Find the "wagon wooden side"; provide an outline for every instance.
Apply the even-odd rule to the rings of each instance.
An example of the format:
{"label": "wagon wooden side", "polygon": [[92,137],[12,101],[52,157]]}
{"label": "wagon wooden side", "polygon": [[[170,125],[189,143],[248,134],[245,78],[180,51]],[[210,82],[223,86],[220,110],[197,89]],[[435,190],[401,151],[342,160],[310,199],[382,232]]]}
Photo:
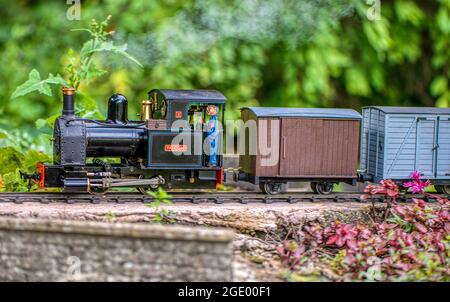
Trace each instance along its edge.
{"label": "wagon wooden side", "polygon": [[[286,108],[271,108],[247,107],[241,109],[241,116],[244,122],[255,121],[257,128],[256,142],[257,148],[257,155],[245,154],[240,154],[241,179],[245,179],[259,185],[264,192],[271,194],[279,192],[283,183],[298,181],[311,182],[313,191],[325,194],[331,192],[334,183],[343,182],[351,184],[356,184],[359,154],[360,124],[361,117],[356,111],[347,109]],[[267,144],[262,139],[267,141],[278,159],[274,165],[264,165],[265,154],[260,149]],[[247,146],[251,144],[253,137],[246,134],[245,141]],[[272,131],[272,127],[277,127],[276,131]],[[275,132],[276,136],[272,141],[272,136]]]}

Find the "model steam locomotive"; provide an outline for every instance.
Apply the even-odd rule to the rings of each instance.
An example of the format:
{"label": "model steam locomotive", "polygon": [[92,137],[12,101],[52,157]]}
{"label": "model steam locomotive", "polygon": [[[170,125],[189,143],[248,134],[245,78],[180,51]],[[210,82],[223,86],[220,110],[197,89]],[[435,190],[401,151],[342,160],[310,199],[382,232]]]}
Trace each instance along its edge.
{"label": "model steam locomotive", "polygon": [[[139,122],[128,120],[128,102],[125,96],[116,93],[109,98],[107,119],[103,121],[80,118],[75,115],[74,98],[75,92],[73,88],[63,88],[63,113],[55,122],[53,138],[54,149],[53,164],[38,163],[36,174],[23,176],[35,181],[39,188],[55,187],[71,193],[80,192],[100,193],[116,187],[134,187],[143,193],[161,186],[168,188],[203,189],[213,189],[224,182],[221,127],[224,123],[226,98],[221,92],[208,90],[151,90],[142,104]],[[267,144],[271,147],[271,156],[277,160],[267,165],[267,152],[258,148],[254,154],[244,152],[239,159],[239,170],[234,173],[235,180],[247,181],[259,185],[264,193],[271,194],[279,193],[283,184],[293,181],[309,181],[314,193],[327,194],[331,192],[335,183],[344,182],[355,185],[357,181],[378,181],[387,177],[399,182],[407,179],[412,171],[418,170],[431,180],[439,192],[450,194],[450,109],[427,108],[373,107],[363,108],[363,116],[351,109],[277,108],[246,107],[240,110],[243,122],[253,121],[258,134],[245,136],[245,149]],[[115,162],[106,159],[117,158]]]}
{"label": "model steam locomotive", "polygon": [[[128,121],[128,101],[123,95],[115,94],[109,98],[107,119],[102,121],[79,118],[74,114],[74,96],[75,92],[73,88],[63,88],[63,113],[55,122],[53,138],[54,150],[52,165],[38,163],[36,174],[27,177],[35,180],[39,188],[55,187],[62,188],[64,192],[103,192],[114,187],[135,187],[144,193],[161,185],[171,188],[214,188],[223,181],[222,155],[214,154],[214,161],[198,151],[182,157],[177,152],[186,151],[187,145],[173,145],[172,140],[181,133],[172,127],[178,121],[187,121],[188,117],[199,116],[206,120],[206,114],[210,114],[210,124],[216,120],[218,113],[223,121],[226,98],[221,93],[214,91],[153,90],[149,92],[149,99],[142,102],[141,121]],[[200,129],[181,129],[185,139],[191,139],[195,142],[203,142],[205,132]],[[119,158],[120,162],[111,163],[103,158]],[[190,144],[190,148],[202,147],[199,144]]]}

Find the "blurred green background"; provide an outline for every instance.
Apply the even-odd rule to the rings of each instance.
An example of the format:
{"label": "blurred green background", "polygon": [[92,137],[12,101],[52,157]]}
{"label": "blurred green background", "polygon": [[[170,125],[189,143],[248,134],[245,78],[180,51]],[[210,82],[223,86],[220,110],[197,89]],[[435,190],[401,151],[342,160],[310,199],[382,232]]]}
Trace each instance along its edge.
{"label": "blurred green background", "polygon": [[43,132],[49,133],[49,129],[36,129],[35,120],[57,114],[61,109],[61,95],[56,86],[52,97],[36,93],[14,99],[10,96],[18,86],[27,80],[30,70],[37,69],[44,78],[50,73],[65,75],[64,66],[67,62],[69,48],[79,50],[87,38],[86,33],[70,30],[88,26],[92,18],[102,20],[108,15],[113,15],[108,29],[116,31],[113,38],[116,43],[128,45],[128,52],[143,64],[143,69],[122,57],[111,55],[96,57],[97,64],[109,72],[89,84],[82,84],[79,90],[97,101],[101,111],[105,112],[107,99],[114,91],[126,95],[130,105],[130,117],[139,111],[140,102],[151,88],[218,89],[229,98],[228,118],[238,117],[241,105],[317,107],[346,107],[358,109],[366,105],[431,106],[448,107],[450,102],[450,0],[410,0],[382,1],[378,11],[376,0],[297,0],[232,0],[228,1],[192,0],[137,0],[81,1],[80,20],[69,21],[66,15],[70,6],[64,1],[0,1],[0,128],[9,135],[9,143],[4,139],[0,144],[19,144],[22,148],[50,146],[48,142],[36,141],[36,133]]}

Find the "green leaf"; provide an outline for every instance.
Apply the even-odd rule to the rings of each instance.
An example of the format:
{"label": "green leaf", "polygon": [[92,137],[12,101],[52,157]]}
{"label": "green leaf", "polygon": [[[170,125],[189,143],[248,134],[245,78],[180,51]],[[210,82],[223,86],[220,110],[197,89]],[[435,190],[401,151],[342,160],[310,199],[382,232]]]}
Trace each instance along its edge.
{"label": "green leaf", "polygon": [[424,13],[422,11],[413,1],[398,0],[396,1],[395,2],[395,11],[397,15],[399,20],[403,22],[409,22],[415,26],[418,26],[425,17]]}
{"label": "green leaf", "polygon": [[380,20],[375,22],[367,22],[363,23],[363,30],[369,42],[374,49],[378,51],[386,51],[391,47],[392,43],[392,39],[390,35],[389,28],[389,23],[384,20]]}
{"label": "green leaf", "polygon": [[440,30],[444,34],[450,34],[450,13],[443,7],[441,7],[437,13],[436,22]]}
{"label": "green leaf", "polygon": [[351,94],[361,96],[368,96],[371,92],[370,86],[366,78],[365,74],[363,70],[359,68],[351,68],[346,71],[345,76],[346,85],[347,89]]}
{"label": "green leaf", "polygon": [[53,115],[45,119],[40,119],[36,120],[35,125],[37,129],[41,129],[45,127],[47,127],[51,129],[53,129],[55,121],[61,114],[59,113],[54,115]]}
{"label": "green leaf", "polygon": [[56,120],[61,114],[59,113],[56,114],[51,116],[46,119],[47,122],[49,127],[53,129],[54,125],[54,124]]}
{"label": "green leaf", "polygon": [[158,208],[159,207],[161,203],[160,200],[156,199],[152,202],[152,206],[156,208]]}
{"label": "green leaf", "polygon": [[108,71],[97,68],[95,64],[93,63],[88,66],[84,65],[82,66],[83,76],[79,78],[84,79],[88,82],[90,82],[97,78],[102,76],[107,73],[107,72]]}
{"label": "green leaf", "polygon": [[450,107],[450,91],[445,91],[436,102],[436,107],[445,108],[446,108]]}
{"label": "green leaf", "polygon": [[67,85],[67,82],[58,74],[55,76],[50,74],[48,78],[42,81],[39,72],[34,68],[29,74],[29,79],[24,83],[16,88],[14,92],[11,97],[14,99],[18,97],[23,96],[32,92],[37,91],[42,94],[49,95],[47,96],[52,96],[51,88],[50,88],[49,84],[54,84]]}
{"label": "green leaf", "polygon": [[0,139],[4,139],[9,137],[7,133],[3,130],[0,130]]}
{"label": "green leaf", "polygon": [[91,97],[85,94],[79,93],[77,93],[77,97],[76,108],[77,112],[76,113],[80,116],[84,118],[100,119],[104,119],[105,118],[103,114],[99,110],[97,102]]}
{"label": "green leaf", "polygon": [[76,29],[71,29],[71,31],[84,31],[89,32],[92,36],[93,34],[93,32],[91,30],[84,28],[80,28]]}
{"label": "green leaf", "polygon": [[444,93],[447,89],[447,79],[443,76],[439,76],[435,78],[431,84],[430,90],[433,97],[436,97]]}
{"label": "green leaf", "polygon": [[91,53],[95,51],[95,40],[93,40],[91,39],[84,43],[80,52],[80,57],[85,57]]}
{"label": "green leaf", "polygon": [[91,41],[86,42],[81,52],[81,55],[85,56],[91,53],[100,52],[110,52],[121,55],[127,58],[138,65],[138,66],[143,67],[143,65],[136,59],[132,56],[126,52],[127,48],[127,44],[118,45],[114,45],[112,41],[106,41],[102,42],[97,45],[96,44],[93,40],[89,40]]}
{"label": "green leaf", "polygon": [[37,129],[40,129],[48,125],[47,120],[45,119],[38,119],[37,121],[36,119],[35,125]]}

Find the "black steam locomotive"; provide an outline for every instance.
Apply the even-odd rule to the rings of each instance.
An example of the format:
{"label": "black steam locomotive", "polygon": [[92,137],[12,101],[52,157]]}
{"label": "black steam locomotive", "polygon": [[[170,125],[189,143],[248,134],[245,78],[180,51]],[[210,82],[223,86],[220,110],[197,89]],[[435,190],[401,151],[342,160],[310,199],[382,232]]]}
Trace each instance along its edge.
{"label": "black steam locomotive", "polygon": [[[223,121],[226,99],[220,92],[205,90],[153,90],[148,93],[148,99],[142,102],[140,121],[128,120],[128,102],[124,95],[114,94],[109,98],[107,119],[102,121],[80,118],[74,114],[74,100],[75,90],[71,88],[63,88],[63,113],[55,122],[53,138],[54,150],[52,165],[38,163],[37,171],[32,177],[40,188],[56,187],[72,193],[79,192],[101,193],[111,188],[122,187],[134,187],[143,193],[161,186],[168,188],[182,188],[213,189],[223,182],[222,155],[213,153],[205,154],[203,147],[208,132],[203,129],[209,120],[218,122]],[[220,149],[220,134],[213,143]],[[181,137],[181,143],[173,144],[175,137]],[[105,158],[118,158],[117,162],[105,160]],[[182,140],[195,143],[182,144]],[[182,156],[176,153],[183,152]]]}

